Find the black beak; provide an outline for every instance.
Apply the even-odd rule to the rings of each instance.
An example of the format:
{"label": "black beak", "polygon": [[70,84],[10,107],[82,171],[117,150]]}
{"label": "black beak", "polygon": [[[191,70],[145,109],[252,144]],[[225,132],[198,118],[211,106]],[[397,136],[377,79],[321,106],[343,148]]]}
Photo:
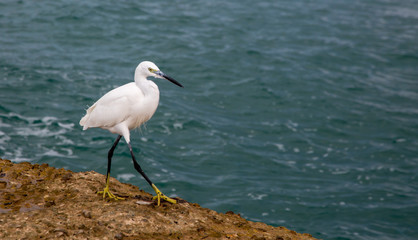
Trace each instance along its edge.
{"label": "black beak", "polygon": [[171,82],[176,85],[180,87],[183,87],[183,85],[182,85],[177,81],[169,76],[164,74],[162,71],[156,71],[155,73],[160,76]]}

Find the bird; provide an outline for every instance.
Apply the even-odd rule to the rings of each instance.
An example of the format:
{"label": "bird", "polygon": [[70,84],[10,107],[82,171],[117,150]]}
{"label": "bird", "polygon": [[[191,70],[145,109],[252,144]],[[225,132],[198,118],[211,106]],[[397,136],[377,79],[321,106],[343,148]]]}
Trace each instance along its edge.
{"label": "bird", "polygon": [[97,193],[103,195],[104,200],[107,195],[110,199],[119,200],[123,200],[124,198],[116,196],[109,191],[109,182],[111,167],[111,162],[114,150],[123,136],[129,148],[134,167],[143,177],[154,190],[157,195],[153,197],[153,201],[157,200],[157,206],[160,205],[161,199],[171,203],[176,204],[176,200],[168,197],[161,192],[145,173],[135,158],[130,141],[130,131],[139,127],[150,119],[157,109],[159,102],[159,87],[152,81],[146,78],[151,77],[165,79],[180,87],[184,87],[179,82],[162,72],[153,62],[147,61],[143,61],[135,68],[134,81],[113,89],[105,94],[90,107],[86,110],[86,114],[82,117],[79,123],[85,130],[92,128],[101,128],[118,135],[108,152],[108,161],[105,188]]}

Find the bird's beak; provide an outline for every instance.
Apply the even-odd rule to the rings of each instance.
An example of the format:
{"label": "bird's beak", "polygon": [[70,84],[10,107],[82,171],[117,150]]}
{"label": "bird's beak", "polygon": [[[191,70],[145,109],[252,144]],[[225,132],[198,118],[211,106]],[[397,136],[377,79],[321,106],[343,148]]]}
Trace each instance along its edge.
{"label": "bird's beak", "polygon": [[182,87],[184,86],[179,83],[179,82],[165,74],[161,71],[157,71],[154,73],[169,81],[180,87]]}

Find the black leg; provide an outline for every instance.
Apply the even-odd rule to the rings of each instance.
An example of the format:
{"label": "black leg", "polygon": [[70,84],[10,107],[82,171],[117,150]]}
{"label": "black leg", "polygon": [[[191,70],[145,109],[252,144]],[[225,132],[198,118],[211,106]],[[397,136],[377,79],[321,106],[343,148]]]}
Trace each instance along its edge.
{"label": "black leg", "polygon": [[111,148],[110,149],[108,153],[108,165],[106,179],[106,184],[108,183],[108,179],[110,176],[111,165],[111,161],[113,154],[114,151],[116,147],[122,136],[120,135],[119,134]]}
{"label": "black leg", "polygon": [[128,143],[129,148],[132,158],[135,169],[140,173],[154,190],[156,192],[157,196],[155,196],[154,195],[153,200],[157,199],[157,204],[159,207],[161,199],[171,203],[175,204],[178,202],[174,199],[172,199],[166,196],[157,188],[143,171],[139,164],[137,162],[133,153],[130,143]]}
{"label": "black leg", "polygon": [[106,179],[106,184],[105,188],[101,191],[97,192],[99,194],[103,194],[103,199],[105,199],[106,195],[111,199],[118,200],[123,200],[124,198],[116,196],[110,192],[109,187],[110,174],[111,166],[111,159],[113,155],[113,153],[116,147],[122,136],[120,135],[119,134],[114,143],[110,149],[108,153],[108,165]]}
{"label": "black leg", "polygon": [[129,148],[132,158],[135,169],[141,174],[150,185],[151,186],[153,186],[153,183],[152,182],[144,172],[136,160],[130,143],[128,143]]}

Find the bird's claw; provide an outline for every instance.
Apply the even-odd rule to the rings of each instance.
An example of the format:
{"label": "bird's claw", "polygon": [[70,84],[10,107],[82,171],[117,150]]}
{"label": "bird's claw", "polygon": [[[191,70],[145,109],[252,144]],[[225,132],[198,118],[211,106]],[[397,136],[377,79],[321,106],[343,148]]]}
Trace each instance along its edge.
{"label": "bird's claw", "polygon": [[153,184],[152,185],[152,186],[155,192],[156,192],[156,196],[153,197],[153,201],[157,199],[157,206],[160,206],[161,199],[162,199],[173,204],[175,204],[178,202],[174,199],[170,198],[166,196]]}
{"label": "bird's claw", "polygon": [[103,194],[103,199],[107,198],[106,197],[107,194],[110,199],[119,200],[124,200],[124,198],[116,196],[112,193],[110,191],[108,186],[106,186],[103,191],[98,191],[97,194],[101,194],[99,195]]}

